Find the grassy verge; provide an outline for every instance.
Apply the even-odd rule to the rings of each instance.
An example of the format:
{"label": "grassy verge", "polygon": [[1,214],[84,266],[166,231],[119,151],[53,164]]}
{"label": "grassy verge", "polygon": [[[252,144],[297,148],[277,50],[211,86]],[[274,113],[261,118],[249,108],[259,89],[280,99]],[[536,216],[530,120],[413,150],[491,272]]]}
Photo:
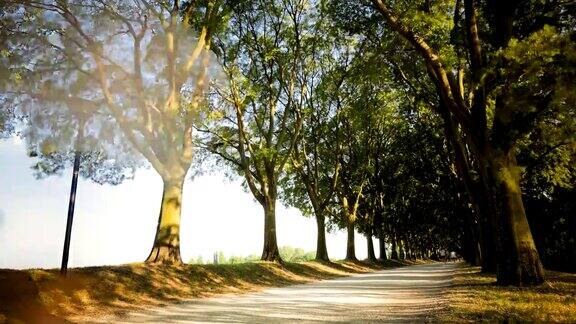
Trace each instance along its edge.
{"label": "grassy verge", "polygon": [[61,278],[56,270],[0,270],[0,320],[50,323],[60,322],[64,319],[75,321],[110,315],[121,315],[128,311],[181,301],[186,299],[206,297],[228,293],[242,293],[259,290],[268,287],[275,287],[368,272],[408,264],[390,261],[384,264],[375,264],[363,262],[345,262],[327,263],[311,262],[278,264],[266,262],[220,265],[184,265],[176,267],[158,266],[150,266],[141,263],[117,266],[79,268],[70,270],[67,278]]}
{"label": "grassy verge", "polygon": [[448,292],[448,308],[439,317],[440,321],[453,322],[476,321],[503,322],[576,322],[576,274],[547,271],[547,283],[536,287],[528,287],[496,286],[494,275],[480,273],[478,268],[464,267],[456,276],[454,285]]}

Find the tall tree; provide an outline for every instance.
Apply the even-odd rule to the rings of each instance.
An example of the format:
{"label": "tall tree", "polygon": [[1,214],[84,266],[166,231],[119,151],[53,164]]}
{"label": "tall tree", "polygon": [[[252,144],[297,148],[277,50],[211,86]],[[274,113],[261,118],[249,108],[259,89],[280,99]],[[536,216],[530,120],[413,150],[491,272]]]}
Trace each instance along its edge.
{"label": "tall tree", "polygon": [[338,199],[340,209],[341,217],[338,221],[346,228],[347,234],[347,241],[346,260],[357,261],[355,250],[355,230],[359,215],[359,209],[364,188],[367,184],[370,165],[371,162],[369,158],[367,144],[373,134],[368,127],[367,131],[363,131],[369,122],[362,113],[360,109],[369,107],[354,105],[344,107],[339,113],[339,135],[343,139],[341,147],[336,153],[341,167],[340,174],[336,188],[336,195]]}
{"label": "tall tree", "polygon": [[348,76],[348,66],[352,58],[352,53],[346,47],[351,45],[351,40],[334,33],[334,28],[327,18],[325,2],[320,2],[317,16],[312,34],[307,43],[304,70],[300,78],[306,85],[307,90],[304,105],[301,136],[296,143],[291,162],[291,171],[283,184],[284,198],[288,203],[305,211],[309,210],[316,217],[317,231],[317,239],[316,260],[329,261],[326,244],[326,226],[329,209],[334,202],[335,191],[338,180],[340,166],[338,156],[342,139],[339,130],[338,113],[341,107],[348,99],[340,93],[341,87]]}
{"label": "tall tree", "polygon": [[305,63],[303,47],[314,27],[310,20],[316,8],[306,0],[285,1],[245,1],[234,9],[227,31],[217,37],[218,54],[226,80],[213,85],[214,95],[212,101],[216,109],[211,122],[200,129],[204,135],[201,140],[205,149],[215,154],[229,165],[243,177],[247,186],[264,211],[264,244],[261,259],[269,261],[281,261],[278,249],[276,230],[276,204],[278,197],[279,182],[285,173],[285,169],[292,154],[302,126],[302,112],[307,94],[306,82],[301,79]]}
{"label": "tall tree", "polygon": [[[16,96],[22,105],[33,109],[48,101],[51,108],[63,103],[73,110],[88,113],[94,121],[89,131],[102,140],[118,133],[102,126],[101,120],[112,121],[122,135],[120,139],[129,143],[154,169],[163,178],[164,186],[157,230],[152,249],[146,261],[154,263],[180,263],[179,230],[183,183],[192,160],[192,126],[203,98],[210,56],[210,32],[219,25],[223,2],[214,0],[187,6],[184,21],[180,17],[182,7],[177,0],[170,3],[149,1],[118,2],[96,1],[85,2],[56,2],[32,1],[23,3],[11,2],[3,18],[11,21],[18,20],[16,32],[18,42],[12,44],[9,53],[12,57],[8,69],[18,82],[9,87],[8,92]],[[191,26],[195,27],[196,33],[191,32]]]}

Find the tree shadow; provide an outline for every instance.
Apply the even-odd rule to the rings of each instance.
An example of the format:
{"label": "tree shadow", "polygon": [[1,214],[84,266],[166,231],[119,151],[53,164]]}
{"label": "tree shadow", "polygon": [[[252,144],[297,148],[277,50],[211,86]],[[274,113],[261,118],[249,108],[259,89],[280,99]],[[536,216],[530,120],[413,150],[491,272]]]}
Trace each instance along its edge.
{"label": "tree shadow", "polygon": [[[235,294],[260,290],[266,287],[279,287],[367,272],[404,265],[404,263],[389,262],[384,264],[372,263],[364,261],[350,262],[312,262],[288,263],[262,262],[216,265],[182,265],[174,266],[137,263],[117,266],[102,266],[70,269],[66,278],[61,278],[57,269],[47,270],[40,269],[21,271],[0,270],[0,276],[5,277],[11,272],[10,279],[3,282],[0,301],[14,299],[9,303],[2,303],[5,307],[0,309],[7,316],[14,317],[16,313],[25,318],[30,315],[48,320],[62,318],[80,320],[91,314],[112,314],[118,316],[134,310],[143,310],[151,306],[169,305],[194,298],[210,297],[219,294]],[[32,306],[35,300],[37,313],[18,311]],[[26,283],[29,288],[26,292],[13,289],[22,285]]]}
{"label": "tree shadow", "polygon": [[[227,296],[198,300],[193,300],[157,309],[133,313],[121,319],[124,323],[165,322],[170,323],[191,321],[214,322],[252,322],[339,321],[353,322],[376,321],[413,321],[417,319],[426,320],[427,316],[441,310],[444,306],[442,297],[451,280],[452,266],[439,265],[430,268],[429,276],[422,279],[413,279],[408,270],[399,269],[298,285],[285,288],[269,289],[263,292],[240,296]],[[423,272],[414,267],[414,272]],[[397,270],[405,274],[396,275]]]}

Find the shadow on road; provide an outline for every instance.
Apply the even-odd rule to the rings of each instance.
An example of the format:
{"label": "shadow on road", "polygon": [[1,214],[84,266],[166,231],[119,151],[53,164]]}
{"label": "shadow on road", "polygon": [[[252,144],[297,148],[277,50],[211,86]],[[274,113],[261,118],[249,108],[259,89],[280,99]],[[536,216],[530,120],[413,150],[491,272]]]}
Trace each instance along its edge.
{"label": "shadow on road", "polygon": [[280,288],[269,289],[262,292],[236,296],[224,296],[180,303],[143,312],[131,313],[127,316],[118,320],[129,323],[144,323],[161,322],[165,323],[188,322],[261,322],[326,321],[364,321],[387,320],[393,321],[422,319],[444,308],[443,292],[452,284],[453,277],[459,270],[458,264],[436,264],[418,265],[366,274],[361,274],[348,277]]}

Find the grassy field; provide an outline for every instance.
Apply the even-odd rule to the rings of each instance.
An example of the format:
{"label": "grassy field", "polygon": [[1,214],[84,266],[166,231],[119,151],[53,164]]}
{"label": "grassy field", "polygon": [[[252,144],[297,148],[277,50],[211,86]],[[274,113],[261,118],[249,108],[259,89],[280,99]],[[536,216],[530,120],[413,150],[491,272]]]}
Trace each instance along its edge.
{"label": "grassy field", "polygon": [[478,268],[468,267],[463,267],[456,276],[454,286],[448,290],[448,309],[439,316],[439,321],[454,322],[477,321],[500,322],[576,322],[576,274],[547,271],[547,283],[536,287],[524,287],[520,288],[508,286],[502,287],[495,284],[495,275],[480,273]]}
{"label": "grassy field", "polygon": [[374,264],[362,262],[348,262],[322,263],[311,262],[277,264],[266,262],[218,265],[185,265],[174,267],[144,265],[140,263],[118,266],[77,268],[70,270],[66,279],[60,277],[57,270],[0,270],[0,322],[21,320],[25,322],[58,323],[65,319],[75,321],[109,315],[120,315],[128,311],[166,304],[192,298],[206,297],[228,293],[242,293],[260,290],[267,287],[275,287],[368,272],[407,264],[389,261],[385,264]]}

